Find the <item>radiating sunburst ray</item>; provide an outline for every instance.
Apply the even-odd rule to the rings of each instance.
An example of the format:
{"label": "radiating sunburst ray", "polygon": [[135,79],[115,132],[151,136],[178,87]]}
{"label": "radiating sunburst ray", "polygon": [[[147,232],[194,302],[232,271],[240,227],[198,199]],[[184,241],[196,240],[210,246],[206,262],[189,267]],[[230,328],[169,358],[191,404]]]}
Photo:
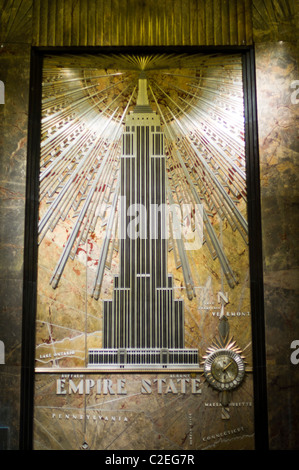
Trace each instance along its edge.
{"label": "radiating sunburst ray", "polygon": [[[149,97],[152,108],[160,114],[165,136],[165,148],[167,157],[168,191],[168,201],[179,205],[190,204],[194,209],[199,204],[203,206],[203,240],[207,245],[213,259],[217,258],[231,288],[238,281],[229,262],[229,254],[224,252],[215,230],[214,219],[219,216],[228,223],[233,231],[238,230],[247,244],[247,238],[243,95],[240,57],[227,55],[224,62],[222,56],[201,54],[103,55],[85,55],[79,57],[70,55],[46,57],[43,74],[42,129],[40,175],[40,201],[39,242],[62,221],[71,215],[74,222],[69,236],[62,248],[61,255],[51,278],[52,287],[56,287],[69,258],[74,258],[80,246],[97,230],[102,230],[103,234],[93,296],[99,299],[104,272],[117,245],[117,232],[116,227],[119,160],[121,149],[121,137],[125,115],[135,107],[137,96],[137,82],[141,71],[146,71],[149,87]],[[182,269],[189,300],[194,296],[194,282],[190,265],[183,241],[175,239],[171,222],[169,244],[174,253],[177,268]],[[198,219],[191,214],[188,221],[195,230]]]}

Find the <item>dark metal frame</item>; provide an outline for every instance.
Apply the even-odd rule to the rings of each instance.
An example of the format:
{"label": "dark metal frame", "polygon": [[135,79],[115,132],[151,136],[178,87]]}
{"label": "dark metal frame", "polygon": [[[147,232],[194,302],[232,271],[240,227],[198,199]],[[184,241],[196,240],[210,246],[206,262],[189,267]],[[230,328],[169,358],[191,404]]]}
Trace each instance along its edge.
{"label": "dark metal frame", "polygon": [[248,201],[247,205],[249,233],[249,250],[251,294],[252,328],[253,362],[255,421],[255,441],[257,450],[269,450],[268,425],[267,394],[266,365],[265,331],[264,308],[263,269],[262,244],[261,210],[260,203],[260,177],[257,110],[256,95],[255,58],[254,49],[250,48],[247,53],[243,55],[243,73],[245,120],[245,149],[247,165],[247,187]]}
{"label": "dark metal frame", "polygon": [[241,53],[243,58],[243,72],[245,116],[245,146],[247,166],[248,219],[249,231],[249,260],[250,264],[252,328],[255,430],[255,450],[268,450],[268,426],[266,368],[264,306],[262,248],[260,196],[259,153],[256,100],[255,59],[254,48],[250,46],[208,47],[158,47],[116,47],[36,48],[32,47],[31,62],[29,116],[27,163],[26,209],[25,220],[24,263],[23,315],[22,334],[22,364],[21,377],[20,450],[33,450],[34,377],[36,304],[37,296],[37,238],[39,195],[39,169],[40,147],[42,67],[44,53],[62,54],[67,53],[112,53],[123,52],[136,54],[169,52],[167,53],[213,53],[220,52],[224,54]]}

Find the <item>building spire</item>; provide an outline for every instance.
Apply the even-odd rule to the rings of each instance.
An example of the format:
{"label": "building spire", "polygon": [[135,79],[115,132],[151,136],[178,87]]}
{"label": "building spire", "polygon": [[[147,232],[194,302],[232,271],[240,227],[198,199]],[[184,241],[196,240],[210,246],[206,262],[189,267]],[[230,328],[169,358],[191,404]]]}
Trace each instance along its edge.
{"label": "building spire", "polygon": [[141,105],[141,106],[145,105],[149,105],[147,90],[147,80],[145,72],[141,72],[138,82],[138,89],[137,106]]}
{"label": "building spire", "polygon": [[134,110],[134,113],[139,112],[137,113],[141,112],[145,113],[152,112],[152,110],[149,104],[148,94],[147,89],[147,79],[146,74],[143,70],[139,75],[138,84],[138,91],[137,102],[136,106]]}

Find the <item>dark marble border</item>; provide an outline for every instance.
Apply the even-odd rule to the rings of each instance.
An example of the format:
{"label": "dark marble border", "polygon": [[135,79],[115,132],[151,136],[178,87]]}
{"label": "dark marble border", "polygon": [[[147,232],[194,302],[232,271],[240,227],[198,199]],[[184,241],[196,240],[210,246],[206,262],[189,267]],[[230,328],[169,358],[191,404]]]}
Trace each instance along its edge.
{"label": "dark marble border", "polygon": [[[40,128],[41,76],[43,54],[48,52],[65,53],[96,52],[94,48],[32,48],[31,73],[27,173],[26,212],[25,235],[23,322],[21,401],[20,449],[32,449],[33,421],[34,348],[35,344],[34,338],[35,324],[36,294],[37,242],[38,190]],[[216,48],[212,47],[197,48],[184,47],[174,48],[142,48],[142,52],[159,52],[164,51],[185,53],[204,52],[243,53],[244,79],[246,90],[245,104],[246,136],[247,143],[246,148],[248,164],[249,220],[251,239],[250,260],[251,268],[252,308],[254,313],[252,320],[254,355],[256,410],[255,416],[256,428],[256,449],[267,449],[267,418],[263,412],[266,407],[265,370],[265,355],[261,345],[265,345],[263,315],[263,290],[260,225],[255,222],[260,220],[259,195],[259,163],[256,112],[254,50],[250,47]],[[117,52],[117,48],[96,48],[98,52]],[[136,48],[120,48],[119,52],[136,52]]]}

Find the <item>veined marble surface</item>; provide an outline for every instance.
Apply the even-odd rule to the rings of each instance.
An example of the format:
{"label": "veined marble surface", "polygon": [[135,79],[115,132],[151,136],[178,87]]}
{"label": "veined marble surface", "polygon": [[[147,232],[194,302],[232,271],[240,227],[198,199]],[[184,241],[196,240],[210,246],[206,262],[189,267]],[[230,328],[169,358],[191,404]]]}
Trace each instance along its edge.
{"label": "veined marble surface", "polygon": [[298,238],[299,216],[298,210],[299,198],[299,187],[298,183],[299,167],[298,124],[299,109],[297,46],[281,41],[276,43],[256,44],[256,55],[257,97],[260,155],[262,227],[264,267],[264,285],[266,340],[269,422],[270,449],[291,449],[298,448],[299,438],[298,422],[299,412],[298,391],[299,383],[299,365],[292,364],[290,358],[292,351],[290,347],[293,340],[299,340],[299,328],[298,305],[299,295]]}

